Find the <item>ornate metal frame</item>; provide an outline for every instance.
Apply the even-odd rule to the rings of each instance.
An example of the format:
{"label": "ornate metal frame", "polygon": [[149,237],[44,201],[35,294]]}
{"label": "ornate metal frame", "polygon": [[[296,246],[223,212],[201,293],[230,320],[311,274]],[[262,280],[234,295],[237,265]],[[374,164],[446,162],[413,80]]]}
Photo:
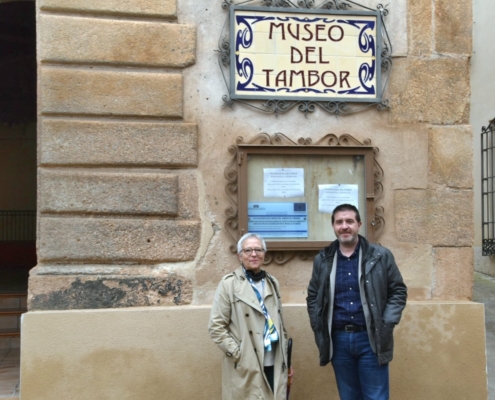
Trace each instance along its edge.
{"label": "ornate metal frame", "polygon": [[[328,134],[314,143],[311,138],[300,137],[296,143],[280,132],[271,136],[266,133],[261,133],[246,142],[242,137],[237,137],[235,145],[229,146],[228,150],[232,155],[232,159],[223,172],[227,182],[225,189],[227,195],[233,204],[225,209],[226,220],[224,226],[233,243],[230,246],[230,250],[235,254],[237,241],[240,236],[239,229],[239,167],[242,155],[238,146],[250,145],[275,146],[283,146],[342,147],[372,147],[373,152],[373,193],[366,193],[366,199],[374,202],[383,195],[383,188],[382,181],[384,174],[383,170],[376,159],[380,149],[372,146],[370,139],[365,139],[362,143],[347,133],[340,136]],[[303,260],[311,259],[316,255],[317,251],[296,250],[298,251],[282,250],[284,251],[268,251],[265,258],[265,264],[275,263],[281,265],[297,256]],[[374,241],[382,232],[386,222],[383,217],[384,208],[376,205],[373,209],[373,217],[370,224]]]}
{"label": "ornate metal frame", "polygon": [[[227,94],[222,97],[225,106],[233,109],[236,102],[268,114],[273,113],[277,115],[285,113],[294,108],[305,114],[312,113],[318,108],[330,114],[345,115],[361,111],[375,106],[380,111],[390,109],[388,99],[382,99],[387,87],[392,68],[392,45],[383,19],[388,15],[387,5],[378,4],[376,10],[365,6],[351,0],[322,0],[318,5],[316,0],[222,0],[222,9],[229,10],[231,6],[246,5],[264,6],[274,8],[285,8],[313,10],[339,10],[344,11],[355,6],[368,11],[378,11],[382,29],[381,36],[382,40],[381,49],[381,66],[382,70],[381,89],[378,102],[370,102],[363,104],[353,100],[353,104],[362,104],[358,106],[351,106],[345,101],[324,101],[312,99],[304,100],[291,100],[269,99],[258,105],[253,104],[254,100],[236,99]],[[218,45],[218,62],[228,93],[230,93],[231,82],[225,74],[231,62],[230,43],[228,36],[228,28],[229,16],[228,14],[222,29]]]}

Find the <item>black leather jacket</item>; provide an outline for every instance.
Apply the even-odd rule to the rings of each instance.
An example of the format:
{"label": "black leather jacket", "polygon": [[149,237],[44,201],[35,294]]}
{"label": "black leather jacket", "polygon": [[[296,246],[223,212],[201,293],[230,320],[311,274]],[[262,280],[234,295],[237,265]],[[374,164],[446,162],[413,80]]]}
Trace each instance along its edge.
{"label": "black leather jacket", "polygon": [[[367,329],[371,346],[376,354],[380,365],[390,362],[393,357],[393,328],[399,323],[407,298],[407,289],[391,252],[386,248],[370,243],[363,237],[359,236],[362,253],[361,270],[361,297],[367,322]],[[307,306],[311,325],[320,354],[320,365],[324,366],[330,362],[333,351],[328,318],[329,314],[329,308],[333,302],[333,293],[330,293],[330,278],[334,258],[339,242],[336,240],[322,250],[314,259],[312,276],[308,287]]]}

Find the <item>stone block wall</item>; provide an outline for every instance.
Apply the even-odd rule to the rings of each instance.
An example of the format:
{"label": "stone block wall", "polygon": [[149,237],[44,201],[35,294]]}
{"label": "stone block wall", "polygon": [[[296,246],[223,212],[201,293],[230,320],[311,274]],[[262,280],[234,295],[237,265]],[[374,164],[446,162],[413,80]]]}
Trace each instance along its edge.
{"label": "stone block wall", "polygon": [[[228,94],[215,55],[226,13],[205,1],[194,2],[180,0],[179,15],[185,22],[196,25],[198,30],[197,62],[184,72],[185,116],[198,122],[201,134],[201,149],[199,153],[199,166],[205,186],[205,210],[215,230],[207,252],[197,263],[195,278],[195,303],[210,304],[218,281],[237,264],[235,256],[229,254],[228,246],[233,242],[225,232],[226,208],[232,204],[224,193],[227,182],[223,171],[230,161],[227,149],[240,136],[247,142],[261,132],[269,134],[282,133],[296,143],[301,136],[316,142],[327,134],[341,135],[348,134],[362,142],[367,138],[380,150],[376,159],[383,170],[383,195],[375,200],[384,210],[385,227],[376,240],[392,250],[409,287],[409,299],[418,301],[436,299],[467,300],[471,298],[472,286],[474,221],[472,128],[469,124],[472,5],[469,1],[426,0],[414,1],[397,0],[388,5],[389,13],[384,19],[392,41],[393,66],[385,98],[389,100],[390,110],[383,112],[373,109],[348,115],[330,115],[317,108],[306,116],[294,109],[277,117],[254,110],[237,103],[233,109],[222,107],[222,95]],[[295,303],[304,303],[312,266],[311,261],[295,257],[282,265],[272,264],[266,268],[281,281],[284,300]],[[367,0],[360,2],[374,8],[380,1]],[[252,103],[261,108],[262,101]]]}
{"label": "stone block wall", "polygon": [[[70,283],[91,281],[110,285],[135,276],[152,279],[177,278],[190,295],[180,303],[209,304],[219,279],[237,265],[236,257],[228,251],[231,241],[224,228],[226,207],[231,204],[224,194],[226,182],[223,173],[230,160],[227,149],[240,135],[248,140],[260,132],[282,132],[296,142],[301,135],[316,140],[329,133],[351,135],[362,141],[368,137],[381,150],[378,159],[384,171],[384,193],[378,204],[385,208],[386,227],[378,241],[392,249],[409,286],[411,299],[470,299],[472,280],[468,277],[473,266],[473,221],[472,130],[468,124],[470,92],[471,3],[424,0],[417,2],[399,1],[391,5],[387,22],[397,51],[386,97],[390,100],[390,112],[373,111],[338,117],[316,112],[306,117],[294,110],[278,118],[240,106],[228,111],[221,104],[226,89],[214,57],[226,11],[211,6],[206,2],[144,0],[136,3],[43,0],[38,3],[39,120],[38,229],[38,267],[31,275],[29,304],[39,310],[58,307],[46,299],[70,289]],[[293,259],[281,268],[271,265],[266,267],[281,280],[285,300],[303,304],[311,267],[310,261]],[[211,236],[201,235],[212,226]],[[373,0],[366,1],[367,6],[374,7]],[[209,220],[202,225],[201,215]],[[75,299],[72,308],[80,308]]]}
{"label": "stone block wall", "polygon": [[[38,265],[31,273],[29,284],[29,312],[24,319],[22,342],[22,394],[27,399],[53,398],[60,394],[80,398],[140,396],[172,398],[218,398],[221,388],[218,367],[222,356],[208,337],[206,326],[213,294],[221,278],[238,266],[237,256],[229,251],[233,241],[225,228],[226,209],[233,204],[225,193],[225,169],[233,159],[228,149],[240,135],[247,142],[260,133],[282,133],[295,142],[302,137],[316,141],[327,134],[350,135],[362,142],[367,138],[380,150],[377,159],[383,170],[383,194],[376,203],[384,209],[385,226],[377,241],[391,249],[408,286],[409,302],[398,330],[391,386],[395,397],[441,399],[448,393],[465,398],[486,399],[483,306],[463,301],[471,299],[473,262],[473,221],[472,130],[469,124],[471,32],[471,0],[393,0],[387,20],[396,53],[386,98],[390,99],[390,111],[380,112],[374,109],[350,115],[329,115],[318,109],[306,116],[294,109],[278,117],[237,104],[232,110],[221,99],[228,92],[216,57],[227,14],[220,1],[194,0],[39,0],[37,4],[38,72]],[[306,291],[312,268],[312,260],[295,257],[286,263],[266,265],[266,269],[278,278],[287,315],[289,334],[295,338],[296,396],[315,399],[337,391],[328,368],[319,370],[305,305]],[[120,374],[114,371],[143,353],[142,359]],[[179,324],[191,333],[187,347]],[[376,7],[380,0],[362,0],[368,7]],[[325,383],[326,391],[311,391]]]}
{"label": "stone block wall", "polygon": [[196,57],[196,26],[178,23],[176,2],[149,0],[136,2],[43,0],[37,3],[38,110],[38,265],[31,273],[29,285],[29,310],[100,308],[169,304],[189,304],[192,298],[191,280],[186,271],[172,268],[178,264],[185,265],[196,258],[200,246],[202,227],[198,204],[199,200],[197,179],[198,153],[198,132],[196,124],[186,122],[183,117],[183,69],[194,64]]}
{"label": "stone block wall", "polygon": [[426,126],[428,130],[428,152],[425,157],[428,167],[425,183],[422,187],[410,187],[394,191],[395,232],[398,241],[416,244],[427,244],[432,247],[431,299],[471,299],[473,280],[474,200],[472,128],[469,124],[470,96],[470,60],[472,49],[472,3],[468,2],[442,0],[438,1],[423,0],[416,2],[408,2],[409,53],[407,57],[395,60],[390,89],[392,109],[391,118],[401,124],[413,124]]}

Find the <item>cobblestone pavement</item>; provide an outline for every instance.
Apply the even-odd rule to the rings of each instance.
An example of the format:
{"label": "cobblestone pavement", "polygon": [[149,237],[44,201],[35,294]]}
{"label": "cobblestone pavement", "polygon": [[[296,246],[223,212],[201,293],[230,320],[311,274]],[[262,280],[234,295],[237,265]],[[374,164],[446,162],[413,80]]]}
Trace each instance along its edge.
{"label": "cobblestone pavement", "polygon": [[0,352],[0,399],[7,398],[11,400],[18,399],[19,393],[19,380],[20,358],[20,353],[19,349],[2,349]]}
{"label": "cobblestone pavement", "polygon": [[479,273],[475,273],[474,280],[473,301],[483,303],[485,304],[486,345],[487,352],[488,384],[489,400],[495,400],[495,278]]}

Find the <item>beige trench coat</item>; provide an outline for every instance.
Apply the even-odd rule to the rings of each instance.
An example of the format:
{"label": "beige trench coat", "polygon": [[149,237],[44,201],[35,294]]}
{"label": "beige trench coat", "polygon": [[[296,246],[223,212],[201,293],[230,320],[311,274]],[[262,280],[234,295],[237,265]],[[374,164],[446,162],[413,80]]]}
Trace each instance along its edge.
{"label": "beige trench coat", "polygon": [[263,372],[264,347],[263,342],[263,335],[265,319],[255,292],[240,267],[232,273],[225,276],[219,284],[216,293],[210,316],[209,329],[210,336],[224,353],[222,372],[222,400],[271,400],[285,400],[287,385],[287,337],[282,316],[282,306],[278,281],[268,274],[265,280],[264,295],[264,303],[279,333],[279,341],[276,347],[274,370],[274,394],[271,390]]}

